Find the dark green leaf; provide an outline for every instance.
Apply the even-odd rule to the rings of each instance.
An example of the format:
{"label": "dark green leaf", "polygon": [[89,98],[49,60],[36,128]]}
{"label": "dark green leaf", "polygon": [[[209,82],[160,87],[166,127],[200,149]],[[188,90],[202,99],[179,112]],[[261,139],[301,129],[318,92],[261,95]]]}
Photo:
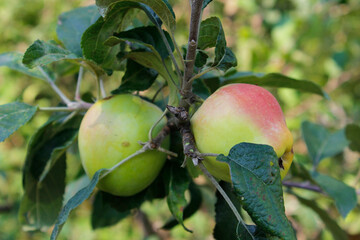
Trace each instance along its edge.
{"label": "dark green leaf", "polygon": [[225,53],[221,59],[220,58],[220,62],[216,65],[216,68],[223,71],[227,71],[229,68],[237,66],[237,61],[236,57],[232,51],[231,50],[231,49],[226,47],[225,52]]}
{"label": "dark green leaf", "polygon": [[316,203],[316,201],[306,199],[294,194],[302,204],[310,208],[315,212],[316,212],[321,219],[323,221],[327,228],[331,233],[334,239],[335,240],[343,240],[348,239],[346,232],[344,232],[338,224],[330,217],[329,213],[320,208]]}
{"label": "dark green leaf", "polygon": [[265,87],[288,88],[294,89],[299,91],[312,93],[320,95],[326,98],[329,98],[327,94],[316,84],[310,81],[304,80],[298,80],[276,73],[272,73],[264,75],[263,74],[248,72],[240,72],[229,77],[222,78],[222,85],[234,83],[247,83]]}
{"label": "dark green leaf", "polygon": [[297,239],[290,223],[286,217],[285,212],[279,166],[278,163],[278,158],[272,147],[266,145],[262,145],[246,143],[241,143],[234,146],[230,151],[228,156],[218,155],[217,160],[228,163],[230,167],[231,178],[233,183],[236,195],[242,200],[243,207],[249,214],[254,222],[264,231],[268,234],[284,239]]}
{"label": "dark green leaf", "polygon": [[211,17],[201,22],[200,26],[198,42],[198,48],[202,50],[207,49],[205,48],[215,47],[215,55],[214,66],[218,64],[222,59],[225,54],[226,50],[226,43],[225,36],[220,19],[216,17]]}
{"label": "dark green leaf", "polygon": [[150,7],[159,17],[162,21],[168,30],[172,33],[174,33],[175,29],[175,18],[173,14],[173,13],[165,2],[161,0],[96,0],[96,4],[99,8],[100,10],[102,15],[107,17],[114,3],[121,3],[123,2],[128,5],[133,2],[137,3],[141,3],[146,5]]}
{"label": "dark green leaf", "polygon": [[206,51],[198,50],[197,51],[195,61],[195,66],[199,68],[203,67],[206,63],[208,58],[208,55],[204,52]]}
{"label": "dark green leaf", "polygon": [[317,172],[313,172],[312,177],[316,182],[335,202],[336,207],[344,219],[350,211],[356,206],[357,202],[357,197],[355,189],[340,181],[336,179],[326,175],[321,174]]}
{"label": "dark green leaf", "polygon": [[205,100],[206,99],[211,95],[210,89],[206,86],[202,79],[195,79],[193,82],[193,92],[200,97]]}
{"label": "dark green leaf", "polygon": [[60,114],[54,116],[38,130],[38,131],[31,139],[29,144],[23,172],[23,176],[24,196],[21,203],[19,214],[21,222],[28,227],[34,229],[39,229],[51,226],[55,221],[62,206],[63,196],[65,188],[65,151],[73,142],[77,136],[79,125],[82,117],[75,117],[64,122],[66,115]]}
{"label": "dark green leaf", "polygon": [[190,183],[190,179],[186,169],[182,168],[176,164],[172,164],[171,169],[168,176],[168,192],[167,201],[169,209],[178,222],[183,226],[185,230],[191,232],[188,228],[186,228],[183,222],[183,212],[187,202],[185,198],[185,192],[188,188]]}
{"label": "dark green leaf", "polygon": [[132,196],[127,197],[123,197],[115,196],[111,194],[101,191],[97,193],[93,207],[92,218],[91,222],[94,229],[113,225],[120,221],[130,214],[132,209],[140,208],[143,202],[147,200],[150,201],[156,198],[163,198],[166,196],[165,189],[165,184],[163,178],[164,173],[170,170],[169,165],[170,164],[166,164],[158,176],[151,185],[144,190]]}
{"label": "dark green leaf", "polygon": [[30,76],[46,80],[44,76],[42,74],[38,69],[30,69],[23,65],[22,61],[23,57],[23,54],[15,52],[10,52],[6,53],[0,54],[0,66],[6,66],[14,70],[21,72]]}
{"label": "dark green leaf", "polygon": [[[131,40],[134,44],[138,41],[142,43],[143,43],[142,46],[146,46],[145,44],[150,45],[159,53],[162,59],[165,59],[169,54],[161,36],[157,28],[153,26],[148,26],[146,27],[140,27],[114,34],[117,38],[122,39],[123,41],[127,40]],[[170,47],[172,51],[174,50],[174,46],[171,39],[170,35],[165,31],[162,30],[166,38],[170,45]],[[136,49],[136,46],[130,46],[134,49]]]}
{"label": "dark green leaf", "polygon": [[212,2],[212,0],[204,0],[203,2],[202,9],[205,9],[210,2]]}
{"label": "dark green leaf", "polygon": [[112,94],[118,94],[126,92],[138,91],[142,91],[148,89],[153,83],[157,77],[157,72],[151,69],[144,67],[141,65],[130,59],[127,60],[127,65],[125,75],[123,76],[121,84],[119,88],[113,91],[112,90]]}
{"label": "dark green leaf", "polygon": [[354,151],[360,152],[360,126],[355,124],[349,124],[348,126],[347,124],[345,131],[347,139],[350,141],[349,148]]}
{"label": "dark green leaf", "polygon": [[309,154],[313,161],[313,163],[316,167],[320,162],[324,158],[335,156],[337,154],[341,153],[344,149],[349,143],[346,138],[344,129],[331,133],[325,128],[323,126],[306,121],[302,123],[301,128],[302,134],[306,144]]}
{"label": "dark green leaf", "polygon": [[106,19],[101,17],[92,25],[87,29],[82,36],[81,41],[81,48],[82,48],[84,57],[93,61],[97,64],[103,66],[104,68],[118,70],[119,66],[116,56],[120,50],[120,46],[111,47],[104,45],[105,40],[112,35],[117,31],[122,29],[122,24],[128,12],[131,8],[125,4],[120,5],[118,4],[113,9]]}
{"label": "dark green leaf", "polygon": [[0,105],[0,142],[2,142],[19,128],[28,122],[33,116],[36,112],[37,111],[37,107],[31,106],[24,103],[19,102],[15,102],[13,103],[6,104],[4,105]]}
{"label": "dark green leaf", "polygon": [[23,60],[23,64],[31,68],[38,66],[41,66],[49,64],[56,61],[67,59],[76,59],[79,57],[67,50],[60,47],[60,46],[56,45],[52,42],[46,42],[38,40],[37,40],[27,49],[24,55]]}
{"label": "dark green leaf", "polygon": [[76,193],[65,205],[62,209],[58,217],[51,235],[51,240],[55,240],[58,236],[71,211],[78,206],[89,197],[95,188],[102,174],[103,174],[108,170],[106,169],[99,169],[93,176],[89,184]]}
{"label": "dark green leaf", "polygon": [[[247,230],[242,224],[240,224],[237,220],[234,214],[227,203],[222,196],[217,190],[216,195],[217,200],[215,206],[215,218],[216,224],[213,233],[214,238],[220,240],[233,240],[237,239],[242,240],[254,240],[252,239],[261,240],[271,239],[270,238],[266,238],[266,234],[259,228],[254,225],[246,225]],[[239,199],[233,192],[231,184],[224,182],[220,182],[221,186],[236,208],[240,214],[241,212],[241,203]],[[250,236],[249,231],[251,234]]]}
{"label": "dark green leaf", "polygon": [[59,16],[56,32],[59,39],[63,43],[65,47],[73,53],[82,58],[81,39],[82,35],[86,29],[96,21],[100,16],[97,7],[93,5],[85,7],[77,8],[67,12],[63,13]]}
{"label": "dark green leaf", "polygon": [[[121,220],[125,218],[130,214],[130,210],[126,210],[121,212],[116,210],[110,203],[110,198],[113,197],[117,198],[116,197],[107,193],[100,191],[96,193],[95,200],[94,199],[91,221],[92,228],[95,229],[109,226],[113,225],[117,223]],[[120,201],[119,204],[123,204]]]}
{"label": "dark green leaf", "polygon": [[[190,198],[191,198],[189,204],[184,208],[183,215],[183,220],[187,220],[186,219],[191,217],[196,211],[198,211],[201,206],[202,200],[202,195],[200,190],[195,183],[191,182],[189,186]],[[167,230],[171,229],[179,223],[175,218],[172,218],[164,224],[163,229],[167,229]]]}

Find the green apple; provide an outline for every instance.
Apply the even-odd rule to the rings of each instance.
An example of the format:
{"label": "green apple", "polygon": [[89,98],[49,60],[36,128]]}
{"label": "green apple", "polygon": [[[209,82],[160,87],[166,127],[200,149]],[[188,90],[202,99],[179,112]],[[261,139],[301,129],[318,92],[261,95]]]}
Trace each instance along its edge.
{"label": "green apple", "polygon": [[[279,159],[282,180],[287,173],[293,159],[293,140],[292,135],[287,127],[282,110],[275,97],[265,89],[258,86],[247,84],[230,84],[219,89],[208,98],[195,113],[191,119],[191,123],[192,129],[199,151],[203,153],[221,153],[227,155],[230,149],[235,145],[242,142],[246,142],[258,144],[266,144],[273,147]],[[211,174],[224,181],[231,182],[229,168],[227,164],[216,160],[215,157],[207,157],[203,163]]]}
{"label": "green apple", "polygon": [[[105,99],[97,101],[87,112],[82,121],[79,132],[79,148],[81,160],[86,173],[91,178],[100,168],[110,168],[125,158],[134,153],[142,147],[138,142],[140,141],[144,142],[148,141],[148,133],[153,124],[162,116],[162,110],[155,105],[135,96],[128,94],[123,95],[118,95]],[[139,192],[149,186],[159,173],[166,160],[166,154],[155,150],[151,150],[132,158],[128,161],[121,165],[108,175],[99,181],[98,188],[106,192],[119,196],[130,196]],[[153,131],[154,136],[165,126],[166,120],[163,118]],[[167,138],[163,143],[162,147],[168,148],[169,144]]]}

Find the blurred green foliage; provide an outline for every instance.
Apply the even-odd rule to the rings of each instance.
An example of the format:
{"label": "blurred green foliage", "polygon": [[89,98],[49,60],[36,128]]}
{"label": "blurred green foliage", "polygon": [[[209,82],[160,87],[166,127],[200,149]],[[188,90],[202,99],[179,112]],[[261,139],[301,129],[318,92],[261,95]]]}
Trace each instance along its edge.
{"label": "blurred green foliage", "polygon": [[[322,125],[329,129],[339,130],[349,123],[360,124],[360,2],[356,0],[284,0],[250,1],[214,0],[206,9],[203,15],[203,20],[214,15],[221,19],[228,45],[234,52],[238,60],[238,70],[263,73],[278,72],[295,78],[309,80],[321,85],[330,96],[330,100],[288,89],[270,89],[280,102],[285,112],[287,122],[294,135],[295,141],[296,160],[307,166],[312,166],[300,130],[301,121],[308,120]],[[56,39],[56,27],[57,17],[60,13],[78,6],[86,6],[95,2],[82,0],[70,1],[48,0],[15,0],[11,1],[0,1],[0,53],[11,51],[25,52],[26,48],[37,39],[46,40]],[[48,118],[47,113],[37,113],[36,117],[0,145],[0,208],[9,207],[10,211],[0,210],[0,239],[47,239],[50,232],[22,232],[17,219],[17,208],[22,195],[21,170],[25,159],[26,145],[30,137]],[[42,80],[31,78],[6,68],[0,68],[0,104],[21,100],[27,104],[45,107],[56,106],[58,101],[49,88]],[[120,239],[140,239],[142,235],[140,226],[135,219],[129,218],[112,227],[92,231],[90,224],[90,201],[86,202],[71,215],[70,220],[64,227],[60,239],[112,239],[115,235]],[[298,231],[298,239],[332,239],[329,231],[325,229],[320,219],[311,209],[304,206],[292,195],[285,193],[285,205],[288,216]],[[213,214],[214,196],[209,188],[203,191],[206,196],[203,209],[190,219],[185,221],[185,225],[195,232],[191,235],[178,226],[169,233],[163,233],[173,239],[211,239],[212,230],[214,225]],[[319,171],[333,176],[358,189],[360,188],[359,177],[359,155],[347,149],[343,153],[331,158],[324,159],[319,165]],[[177,17],[177,25],[176,38],[180,44],[186,44],[190,9],[187,2],[176,0],[170,1]],[[360,210],[358,206],[343,220],[338,212],[332,210],[327,213],[341,225],[355,239],[360,237]],[[156,227],[161,227],[170,216],[164,200],[157,200],[142,207]],[[318,194],[303,190],[295,190],[300,196],[313,200],[324,209],[333,209],[334,203]],[[57,81],[62,89],[70,98],[76,78],[68,68]],[[79,172],[79,161],[76,151],[68,153],[69,175],[74,176]],[[114,79],[105,86],[108,91],[117,87],[120,80],[115,74]],[[84,86],[84,91],[91,91],[94,81],[90,75],[86,75],[87,81]],[[58,63],[57,67],[67,68]]]}

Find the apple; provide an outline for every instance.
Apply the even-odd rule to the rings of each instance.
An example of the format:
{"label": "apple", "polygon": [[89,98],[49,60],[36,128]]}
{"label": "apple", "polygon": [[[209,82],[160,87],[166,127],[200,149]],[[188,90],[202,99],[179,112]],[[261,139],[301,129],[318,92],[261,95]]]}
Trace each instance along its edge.
{"label": "apple", "polygon": [[[197,147],[201,153],[205,153],[228,154],[229,150],[235,145],[242,142],[246,142],[258,144],[264,144],[272,146],[279,158],[279,162],[281,178],[283,179],[287,173],[293,159],[293,140],[292,135],[286,125],[283,113],[279,104],[274,96],[269,92],[263,88],[255,85],[247,84],[230,84],[218,89],[208,98],[204,102],[191,118],[191,124]],[[231,182],[229,167],[227,164],[216,160],[215,157],[206,157],[203,163],[211,174],[219,179],[229,182]]]}
{"label": "apple", "polygon": [[[155,105],[144,100],[139,97],[128,94],[124,94],[97,101],[86,113],[81,123],[78,141],[81,160],[86,173],[91,178],[99,169],[112,167],[117,163],[143,147],[137,141],[148,142],[148,133],[153,124],[161,118],[162,110]],[[165,162],[166,158],[166,154],[155,150],[151,150],[132,158],[128,161],[121,165],[108,175],[99,181],[98,188],[106,192],[119,196],[130,196],[135,194],[146,188],[156,178]],[[165,126],[166,120],[162,119],[153,132],[154,137]],[[169,144],[168,138],[163,142],[162,147],[167,148]]]}

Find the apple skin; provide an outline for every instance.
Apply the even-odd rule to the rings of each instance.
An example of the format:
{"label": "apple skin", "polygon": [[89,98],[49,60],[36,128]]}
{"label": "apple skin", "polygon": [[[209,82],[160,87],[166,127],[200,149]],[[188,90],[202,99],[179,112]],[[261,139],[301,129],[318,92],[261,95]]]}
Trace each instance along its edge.
{"label": "apple skin", "polygon": [[[137,141],[148,142],[148,133],[153,124],[162,116],[162,110],[155,105],[130,94],[124,95],[118,95],[98,101],[88,110],[81,123],[78,140],[81,160],[86,173],[91,178],[100,168],[109,168],[143,147]],[[135,194],[146,188],[156,178],[165,162],[166,158],[166,154],[155,150],[151,150],[134,157],[117,168],[98,183],[98,188],[106,192],[119,196],[130,196]],[[167,120],[163,118],[153,131],[154,137],[164,127]],[[169,142],[166,138],[161,147],[169,148]]]}
{"label": "apple skin", "polygon": [[[292,135],[288,129],[280,106],[275,97],[265,89],[258,86],[247,84],[230,84],[218,89],[208,98],[204,102],[191,118],[191,124],[197,147],[201,153],[221,153],[227,155],[230,149],[235,145],[242,142],[246,142],[258,144],[265,144],[273,147],[277,155],[282,161],[283,169],[280,165],[280,172],[282,180],[288,171],[293,159],[293,140]],[[217,178],[231,183],[229,166],[225,163],[217,161],[215,157],[206,157],[203,163],[211,174]]]}

